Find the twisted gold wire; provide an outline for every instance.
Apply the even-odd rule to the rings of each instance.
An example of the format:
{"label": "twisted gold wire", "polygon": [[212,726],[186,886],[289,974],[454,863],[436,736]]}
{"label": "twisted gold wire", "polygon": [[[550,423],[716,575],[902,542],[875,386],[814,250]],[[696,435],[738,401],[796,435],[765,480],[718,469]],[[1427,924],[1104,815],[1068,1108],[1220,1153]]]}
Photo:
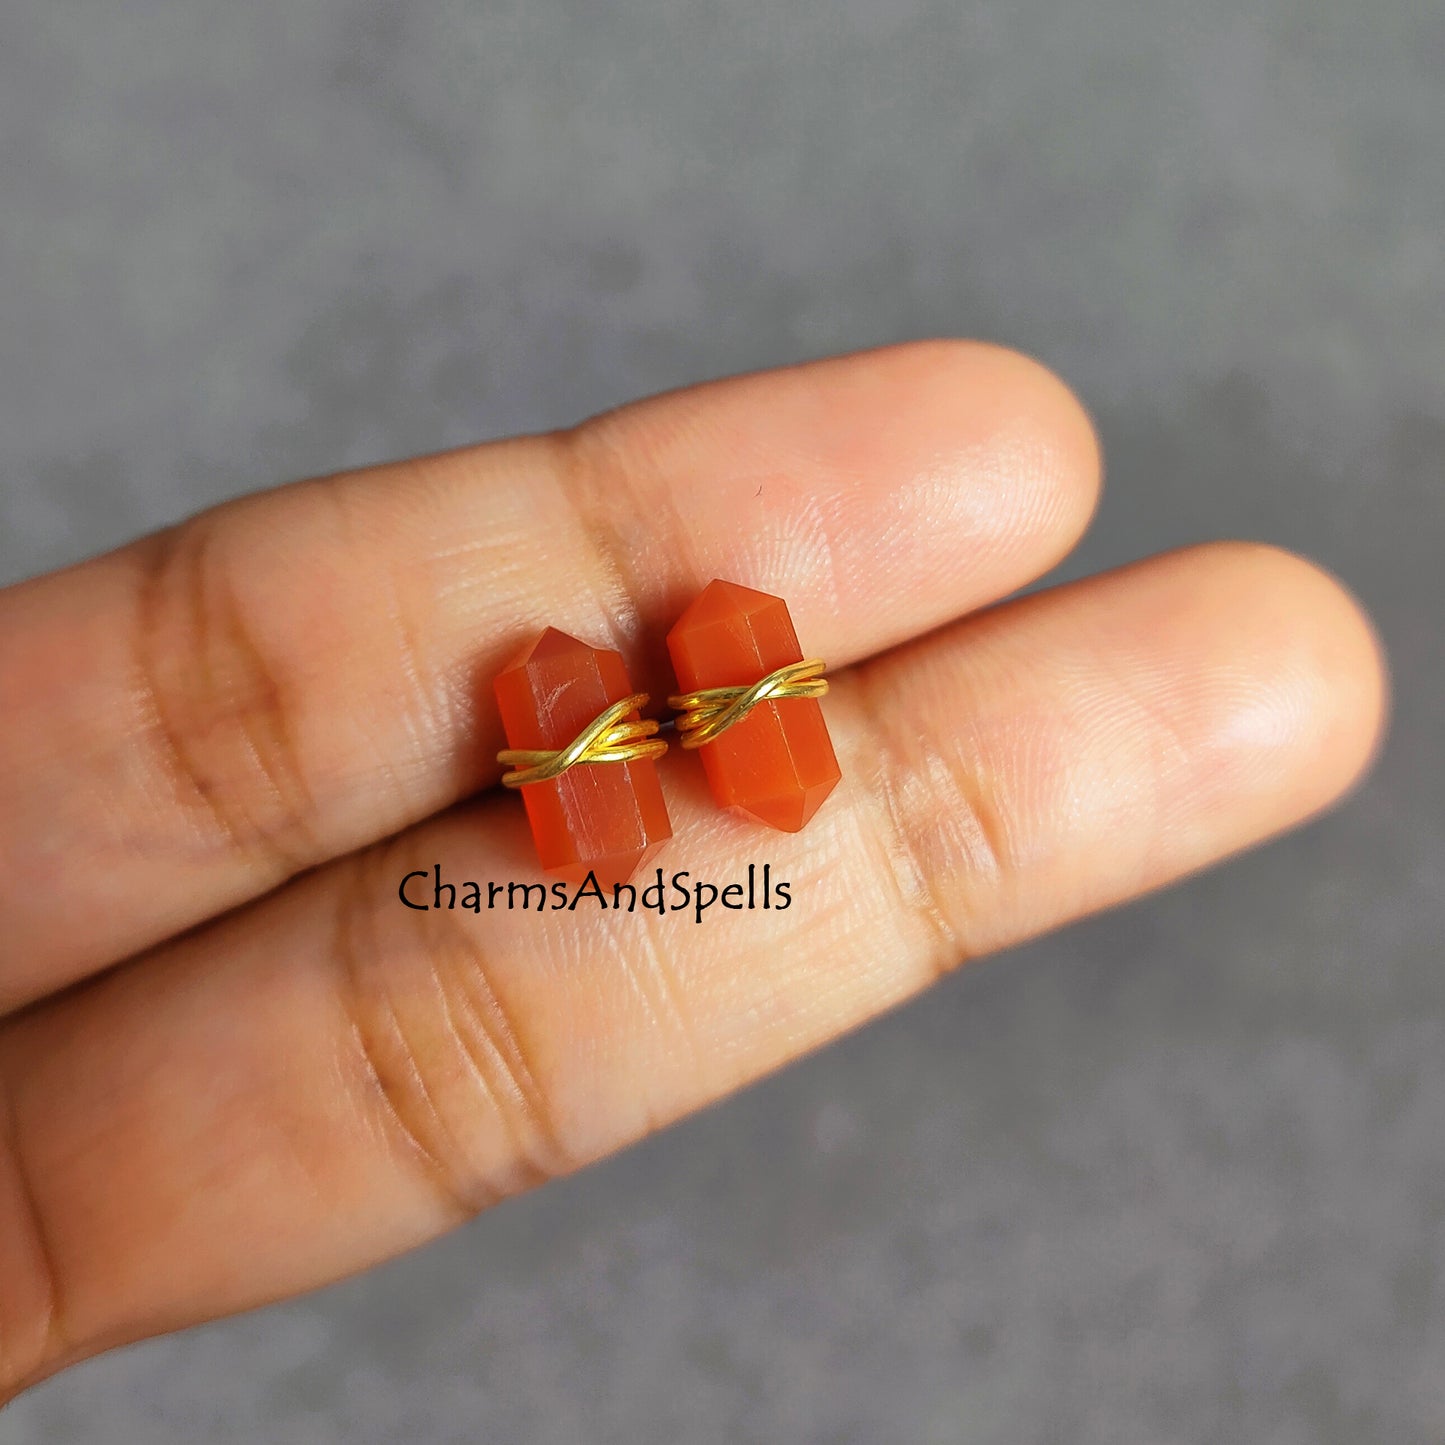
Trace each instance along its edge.
{"label": "twisted gold wire", "polygon": [[497,761],[514,769],[502,775],[501,782],[506,786],[515,788],[557,777],[576,764],[611,763],[658,757],[667,751],[667,742],[654,737],[660,725],[656,720],[644,718],[636,721],[622,721],[626,713],[643,708],[649,700],[646,693],[638,693],[615,702],[584,728],[570,744],[558,750],[506,749],[498,752]]}
{"label": "twisted gold wire", "polygon": [[683,749],[694,749],[705,745],[746,716],[759,704],[768,701],[821,696],[828,691],[828,681],[821,676],[826,665],[821,659],[809,659],[781,667],[750,685],[710,688],[668,697],[668,705],[678,712],[675,724]]}

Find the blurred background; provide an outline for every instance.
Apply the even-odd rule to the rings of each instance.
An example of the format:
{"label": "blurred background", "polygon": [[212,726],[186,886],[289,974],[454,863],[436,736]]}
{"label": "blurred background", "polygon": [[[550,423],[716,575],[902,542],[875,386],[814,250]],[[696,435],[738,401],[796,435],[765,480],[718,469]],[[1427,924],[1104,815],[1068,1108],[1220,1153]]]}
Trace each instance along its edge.
{"label": "blurred background", "polygon": [[624,1156],[499,1209],[435,1246],[321,1295],[96,1360],[24,1396],[0,1422],[6,1445],[170,1445],[174,1442],[965,1442],[1438,1443],[1445,1435],[1445,696],[1439,637],[1445,613],[1445,26],[1440,0],[609,0],[246,0],[6,0],[0,11],[0,581],[65,563],[235,493],[297,476],[564,422],[655,388],[916,335],[974,333],[1033,351],[1071,380],[1099,420],[1110,472],[1102,514],[1065,577],[1188,541],[1242,534],[1315,555],[1362,595],[1385,634],[1398,688],[1393,736],[1374,779],[1338,814],[1204,878],[955,976],[923,1001]]}

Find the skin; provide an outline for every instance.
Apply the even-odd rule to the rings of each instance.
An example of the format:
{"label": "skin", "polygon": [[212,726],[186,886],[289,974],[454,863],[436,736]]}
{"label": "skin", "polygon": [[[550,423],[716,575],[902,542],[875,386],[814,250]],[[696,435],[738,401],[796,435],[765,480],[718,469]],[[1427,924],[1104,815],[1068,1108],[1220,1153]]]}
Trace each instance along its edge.
{"label": "skin", "polygon": [[[714,383],[624,407],[565,433],[511,440],[248,496],[101,558],[0,591],[0,1329],[0,1396],[104,1348],[301,1292],[422,1243],[496,1200],[597,1159],[910,998],[962,962],[1157,888],[1311,817],[1350,789],[1374,754],[1385,708],[1382,659],[1368,622],[1339,584],[1297,556],[1246,542],[1193,547],[992,607],[1070,551],[1096,507],[1100,458],[1089,419],[1062,383],[1030,359],[983,344],[931,341]],[[673,688],[661,638],[690,598],[715,575],[785,596],[808,654],[827,658],[834,686],[824,704],[845,779],[801,835],[773,833],[714,809],[695,759],[674,748],[660,765],[676,835],[655,862],[725,882],[763,859],[793,885],[790,911],[647,915],[412,912],[395,897],[402,874],[438,862],[457,880],[537,877],[520,801],[496,786],[501,738],[488,683],[505,656],[548,623],[623,653],[636,686],[661,699]]]}

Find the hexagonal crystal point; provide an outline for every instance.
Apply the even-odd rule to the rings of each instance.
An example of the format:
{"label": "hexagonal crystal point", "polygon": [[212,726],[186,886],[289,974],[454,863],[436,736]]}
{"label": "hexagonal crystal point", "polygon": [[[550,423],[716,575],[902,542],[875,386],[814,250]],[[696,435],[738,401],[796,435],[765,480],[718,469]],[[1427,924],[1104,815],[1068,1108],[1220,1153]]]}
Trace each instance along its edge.
{"label": "hexagonal crystal point", "polygon": [[[698,750],[714,797],[720,806],[735,808],[784,831],[800,831],[839,781],[840,772],[819,701],[811,697],[766,701]],[[705,588],[667,635],[668,647],[682,693],[712,687],[749,685],[780,667],[804,659],[787,607],[782,598],[716,579]]]}
{"label": "hexagonal crystal point", "polygon": [[[628,880],[671,834],[671,827],[653,759],[574,765],[556,778],[519,787],[543,869],[566,881],[583,882],[590,870],[604,888]],[[608,706],[633,692],[620,653],[593,647],[554,628],[547,628],[536,641],[523,648],[494,679],[494,688],[509,748],[556,749],[566,745]]]}

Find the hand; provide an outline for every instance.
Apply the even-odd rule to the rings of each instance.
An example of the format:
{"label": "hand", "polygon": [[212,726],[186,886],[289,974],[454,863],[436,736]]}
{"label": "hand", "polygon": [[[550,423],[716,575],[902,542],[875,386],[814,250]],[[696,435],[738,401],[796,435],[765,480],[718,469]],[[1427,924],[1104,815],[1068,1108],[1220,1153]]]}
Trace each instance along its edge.
{"label": "hand", "polygon": [[[426,1240],[495,1200],[596,1159],[904,1000],[959,963],[1155,888],[1305,818],[1340,795],[1366,766],[1382,723],[1382,667],[1370,629],[1341,588],[1303,560],[1254,544],[1200,546],[979,611],[1044,572],[1073,546],[1095,507],[1099,463],[1090,424],[1064,387],[1031,361],[984,345],[929,342],[722,382],[639,403],[563,434],[514,440],[246,497],[102,558],[0,592],[0,1393],[14,1391],[87,1353],[308,1289]],[[547,623],[625,652],[635,684],[660,701],[670,689],[661,637],[692,595],[715,575],[784,595],[807,651],[828,659],[834,687],[824,703],[845,778],[804,832],[788,836],[717,812],[695,759],[674,749],[661,765],[676,834],[657,862],[723,883],[764,862],[792,885],[788,911],[644,913],[411,910],[397,899],[404,874],[440,863],[449,879],[536,879],[521,801],[499,788],[490,679],[508,653]]]}

